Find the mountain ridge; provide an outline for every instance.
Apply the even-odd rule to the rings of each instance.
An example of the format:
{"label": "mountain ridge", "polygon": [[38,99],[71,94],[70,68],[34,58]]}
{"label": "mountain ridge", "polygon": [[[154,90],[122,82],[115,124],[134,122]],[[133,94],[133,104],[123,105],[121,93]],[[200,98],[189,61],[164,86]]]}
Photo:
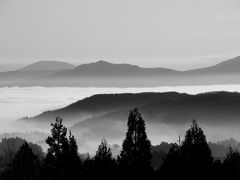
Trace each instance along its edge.
{"label": "mountain ridge", "polygon": [[[71,104],[63,108],[51,111],[47,111],[32,118],[27,119],[28,122],[49,122],[57,116],[61,116],[68,121],[75,118],[80,122],[84,121],[86,119],[94,119],[103,117],[120,112],[126,114],[131,108],[137,107],[142,111],[145,116],[154,121],[161,119],[161,122],[176,123],[183,123],[194,118],[201,118],[199,120],[214,123],[218,121],[218,123],[225,123],[224,118],[228,116],[237,122],[237,115],[240,116],[240,112],[238,112],[238,106],[240,106],[240,93],[226,92],[223,91],[219,92],[203,93],[195,95],[191,95],[184,93],[171,92],[159,93],[133,93],[111,94],[99,94],[88,97]],[[207,120],[204,114],[209,114]]]}
{"label": "mountain ridge", "polygon": [[[40,63],[35,63],[17,71],[2,73],[0,73],[0,87],[7,86],[33,86],[56,87],[133,87],[142,87],[165,86],[192,85],[226,84],[240,84],[240,56],[234,58],[209,67],[185,71],[178,71],[166,68],[144,68],[136,65],[126,64],[116,64],[104,61],[100,61],[76,66],[67,64],[66,68],[64,63],[54,71],[51,67],[47,67],[46,62],[43,60],[38,71],[37,66]],[[32,76],[30,72],[35,72]],[[52,70],[50,71],[42,71],[45,70]]]}
{"label": "mountain ridge", "polygon": [[159,132],[170,134],[171,132],[164,132],[168,129],[174,129],[178,132],[186,128],[195,118],[200,124],[206,127],[215,129],[208,132],[215,133],[210,136],[213,138],[218,136],[218,129],[225,128],[223,134],[232,131],[237,132],[240,124],[240,113],[239,109],[240,105],[240,92],[221,92],[203,93],[195,95],[191,95],[184,93],[169,92],[161,93],[134,93],[112,94],[104,94],[94,95],[71,104],[65,107],[51,111],[47,111],[34,117],[22,119],[16,122],[20,128],[20,125],[34,127],[48,128],[50,123],[54,121],[57,115],[58,116],[62,117],[65,125],[84,143],[93,140],[93,141],[102,137],[113,140],[122,140],[118,137],[124,137],[129,113],[130,110],[137,107],[146,123],[149,135],[156,138],[162,134]]}
{"label": "mountain ridge", "polygon": [[55,61],[43,60],[44,61],[39,61],[35,63],[33,63],[17,70],[15,71],[60,71],[74,69],[76,66],[66,62],[59,61]]}
{"label": "mountain ridge", "polygon": [[185,71],[186,72],[198,72],[215,71],[221,71],[222,73],[225,72],[240,72],[240,68],[239,70],[240,64],[240,56],[237,56],[237,57],[227,60],[223,61],[212,66],[207,67],[203,68],[196,69]]}

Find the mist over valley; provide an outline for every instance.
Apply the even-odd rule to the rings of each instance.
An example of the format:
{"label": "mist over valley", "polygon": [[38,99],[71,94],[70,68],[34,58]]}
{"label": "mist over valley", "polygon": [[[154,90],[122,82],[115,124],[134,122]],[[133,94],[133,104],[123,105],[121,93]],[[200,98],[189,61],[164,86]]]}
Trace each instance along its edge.
{"label": "mist over valley", "polygon": [[[45,136],[36,137],[28,140],[44,145],[44,139],[49,133],[50,124],[54,121],[57,116],[62,116],[64,123],[76,135],[78,142],[82,145],[78,150],[83,153],[88,152],[93,153],[102,137],[108,139],[109,143],[113,145],[121,145],[126,129],[126,124],[129,111],[135,107],[139,108],[146,123],[148,133],[152,143],[156,145],[163,141],[176,142],[179,135],[184,136],[185,131],[194,118],[202,125],[206,132],[209,141],[214,142],[231,138],[240,139],[238,134],[239,124],[239,113],[238,109],[240,101],[240,95],[236,92],[240,92],[240,85],[212,85],[210,86],[183,86],[167,87],[145,88],[71,88],[67,87],[63,88],[30,87],[26,88],[15,87],[11,88],[0,88],[1,110],[1,133],[22,132],[21,138],[28,138],[22,134],[26,132],[43,132]],[[218,92],[214,93],[214,91],[227,91],[225,92]],[[45,151],[48,147],[44,146]]]}

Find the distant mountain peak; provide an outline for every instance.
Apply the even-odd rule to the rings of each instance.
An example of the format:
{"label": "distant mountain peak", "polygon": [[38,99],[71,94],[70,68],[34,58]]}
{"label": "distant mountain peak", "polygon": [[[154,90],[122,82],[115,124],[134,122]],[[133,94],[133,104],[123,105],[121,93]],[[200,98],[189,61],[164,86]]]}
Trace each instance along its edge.
{"label": "distant mountain peak", "polygon": [[224,64],[235,63],[240,63],[240,56],[239,56],[232,58],[233,59],[226,60],[218,64],[218,65],[222,64],[226,65]]}
{"label": "distant mountain peak", "polygon": [[224,74],[229,73],[227,74],[236,73],[240,73],[240,56],[237,56],[237,57],[227,60],[221,62],[215,65],[208,67],[196,69],[190,70],[185,72],[201,73],[216,74]]}
{"label": "distant mountain peak", "polygon": [[111,63],[103,60],[100,60],[95,62],[97,64],[103,64],[107,63],[108,64],[113,64]]}
{"label": "distant mountain peak", "polygon": [[120,66],[132,66],[137,67],[139,66],[125,63],[121,63],[117,64],[119,63],[114,63],[102,60],[97,61],[92,63],[86,64],[84,65],[94,65],[92,64],[99,65],[105,65]]}
{"label": "distant mountain peak", "polygon": [[[101,60],[87,64],[83,64],[86,65],[100,65],[98,66],[103,65],[117,65],[117,64],[106,61],[102,60]],[[80,66],[81,66],[81,65],[80,64]]]}
{"label": "distant mountain peak", "polygon": [[94,62],[80,65],[75,68],[75,70],[85,70],[102,71],[109,70],[110,67],[112,70],[117,69],[121,70],[121,69],[138,68],[140,68],[136,65],[126,64],[118,64],[105,61],[101,60]]}
{"label": "distant mountain peak", "polygon": [[39,61],[35,63],[31,64],[20,69],[17,71],[56,71],[69,70],[75,68],[75,66],[69,63],[65,62],[58,61],[54,61],[42,60],[44,61]]}
{"label": "distant mountain peak", "polygon": [[231,73],[240,72],[240,56],[238,56],[236,57],[226,61],[224,61],[212,67],[209,67],[211,68],[209,69],[214,68],[220,72],[222,73],[227,72]]}

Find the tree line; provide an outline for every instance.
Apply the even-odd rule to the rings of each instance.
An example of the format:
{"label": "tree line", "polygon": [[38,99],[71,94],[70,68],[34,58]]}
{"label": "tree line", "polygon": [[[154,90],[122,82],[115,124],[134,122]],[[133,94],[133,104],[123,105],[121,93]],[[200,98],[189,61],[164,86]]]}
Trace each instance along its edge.
{"label": "tree line", "polygon": [[184,140],[172,145],[161,166],[158,170],[153,169],[151,162],[152,155],[151,150],[151,143],[147,136],[146,131],[145,122],[142,117],[140,112],[136,108],[130,111],[127,124],[128,127],[125,139],[123,140],[122,149],[117,158],[113,158],[111,149],[105,139],[102,140],[93,158],[89,156],[84,160],[79,157],[78,150],[78,146],[74,136],[63,124],[62,118],[57,117],[55,122],[51,124],[51,135],[45,140],[49,147],[46,154],[42,159],[34,153],[30,145],[25,142],[19,149],[10,163],[3,169],[1,169],[0,176],[0,180],[56,180],[79,179],[89,180],[102,179],[110,180],[114,179],[118,180],[125,179],[137,180],[178,179],[204,179],[208,178],[225,179],[240,179],[240,154],[238,150],[230,148],[224,161],[214,159],[203,131],[194,119],[189,129],[186,132]]}

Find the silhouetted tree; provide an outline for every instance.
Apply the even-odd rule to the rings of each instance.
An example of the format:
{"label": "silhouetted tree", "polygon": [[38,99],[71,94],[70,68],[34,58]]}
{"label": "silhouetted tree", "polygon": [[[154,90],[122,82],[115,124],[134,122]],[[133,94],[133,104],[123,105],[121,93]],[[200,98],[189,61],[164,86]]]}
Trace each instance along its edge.
{"label": "silhouetted tree", "polygon": [[78,153],[78,146],[75,138],[72,134],[70,130],[69,137],[69,150],[68,154],[70,155],[69,159],[70,158],[73,164],[77,165],[81,165],[81,161],[79,156]]}
{"label": "silhouetted tree", "polygon": [[69,137],[69,150],[71,154],[78,155],[78,148],[77,143],[75,138],[72,134],[70,130]]}
{"label": "silhouetted tree", "polygon": [[187,130],[184,141],[179,143],[179,145],[173,145],[168,154],[164,163],[159,171],[158,176],[160,177],[162,176],[167,179],[174,179],[178,178],[183,179],[203,179],[212,176],[212,169],[213,159],[211,155],[211,151],[206,140],[203,130],[199,126],[195,120],[193,120],[191,127]]}
{"label": "silhouetted tree", "polygon": [[68,145],[67,132],[67,128],[63,126],[62,122],[62,118],[58,117],[57,117],[55,123],[51,123],[52,128],[51,131],[51,136],[49,136],[46,140],[46,142],[49,146],[48,151],[47,153],[52,155],[55,158],[57,165],[61,163],[60,160],[62,158],[60,158],[62,154],[68,151],[69,143]]}
{"label": "silhouetted tree", "polygon": [[212,171],[211,175],[212,173],[212,178],[217,179],[224,179],[225,174],[224,170],[225,172],[223,164],[221,161],[221,160],[218,159],[214,161],[212,165]]}
{"label": "silhouetted tree", "polygon": [[84,168],[89,170],[93,165],[93,163],[94,159],[90,157],[90,154],[88,153],[87,152],[85,160],[83,162],[83,166]]}
{"label": "silhouetted tree", "polygon": [[84,175],[82,179],[96,179],[96,173],[94,172],[95,164],[94,158],[91,158],[89,154],[87,152],[87,155],[84,161],[83,162],[83,166],[82,164],[84,171]]}
{"label": "silhouetted tree", "polygon": [[68,150],[67,151],[64,155],[64,166],[66,170],[67,177],[71,179],[73,179],[77,176],[81,176],[80,170],[81,172],[82,170],[80,157],[78,155],[78,148],[77,143],[75,138],[70,131],[68,140],[69,142]]}
{"label": "silhouetted tree", "polygon": [[171,148],[170,148],[168,153],[166,157],[164,162],[161,167],[157,172],[157,175],[159,179],[175,179],[180,177],[182,172],[182,167],[181,169],[182,163],[182,159],[181,155],[180,146],[176,144],[172,144]]}
{"label": "silhouetted tree", "polygon": [[[62,123],[62,119],[59,117],[56,118],[56,122],[51,124],[51,135],[45,140],[49,147],[43,164],[39,161],[39,157],[42,157],[42,151],[40,151],[38,146],[24,142],[18,151],[10,154],[13,161],[7,166],[0,169],[0,180],[54,180],[77,179],[79,178],[88,180],[103,179],[108,180],[113,179],[117,180],[124,179],[138,180],[153,179],[153,171],[151,164],[151,144],[146,135],[145,123],[137,109],[133,109],[130,113],[128,119],[128,130],[122,145],[122,150],[116,162],[112,155],[111,149],[108,145],[105,139],[102,140],[93,159],[88,156],[82,165],[78,152],[77,142],[71,131],[67,137],[67,129]],[[219,160],[213,161],[210,149],[203,131],[194,119],[190,128],[186,132],[185,139],[181,142],[179,139],[179,144],[172,144],[169,150],[170,145],[165,143],[152,148],[156,151],[162,146],[168,152],[162,165],[156,174],[157,179],[205,179],[209,178],[220,179],[240,179],[240,154],[238,150],[230,148],[223,163]],[[19,146],[19,139],[12,139],[7,142],[5,138],[1,144],[4,148],[6,144],[8,152],[12,152],[13,146],[8,143],[17,141]],[[32,146],[36,150],[36,154],[33,150]],[[158,158],[162,156],[159,153]]]}
{"label": "silhouetted tree", "polygon": [[[11,163],[14,158],[16,154],[24,143],[27,141],[18,137],[13,137],[15,138],[3,138],[1,142],[0,143],[0,170],[5,168]],[[44,154],[42,149],[39,145],[28,142],[29,147],[31,148],[34,154],[38,156],[39,160],[41,160],[44,158]]]}
{"label": "silhouetted tree", "polygon": [[111,164],[112,160],[112,154],[111,149],[112,148],[108,147],[107,142],[104,138],[101,143],[98,148],[98,149],[94,158],[96,164],[99,164],[101,166],[109,166]]}
{"label": "silhouetted tree", "polygon": [[95,179],[97,178],[102,179],[113,179],[117,177],[114,177],[116,169],[116,165],[114,159],[113,161],[111,149],[108,145],[106,140],[104,139],[103,139],[100,144],[93,159],[94,161],[94,166],[95,178],[92,178]]}
{"label": "silhouetted tree", "polygon": [[6,176],[1,177],[1,179],[12,180],[35,180],[40,179],[40,163],[38,157],[39,156],[34,155],[31,148],[30,149],[29,145],[25,142],[16,154],[11,164],[10,165],[9,169],[6,170],[5,175]]}
{"label": "silhouetted tree", "polygon": [[133,177],[138,178],[143,178],[147,176],[152,169],[151,164],[151,144],[147,137],[145,127],[145,123],[140,113],[137,108],[136,108],[131,111],[130,112],[128,119],[128,131],[127,131],[125,140],[123,141],[122,150],[119,157],[119,161],[120,165],[123,169],[127,170],[130,175],[131,173]]}
{"label": "silhouetted tree", "polygon": [[239,179],[240,177],[240,154],[238,150],[237,149],[233,150],[234,149],[230,147],[226,157],[223,164],[224,165],[225,173],[225,177],[231,179]]}
{"label": "silhouetted tree", "polygon": [[211,155],[211,151],[206,140],[206,138],[203,131],[199,125],[197,123],[194,119],[190,128],[186,133],[185,138],[180,149],[181,155],[183,158],[184,162],[184,168],[188,169],[188,173],[185,172],[185,175],[190,177],[192,178],[191,174],[192,175],[201,172],[201,174],[199,174],[198,178],[201,178],[201,175],[205,177],[210,174],[211,167],[212,165],[213,159]]}
{"label": "silhouetted tree", "polygon": [[45,166],[46,170],[44,171],[51,171],[45,174],[48,176],[50,173],[50,178],[53,177],[59,179],[63,179],[67,177],[69,178],[73,176],[74,178],[74,175],[80,167],[81,163],[80,159],[78,155],[78,149],[76,141],[74,136],[73,136],[70,131],[69,138],[68,140],[67,133],[67,128],[63,126],[62,119],[63,118],[57,117],[56,122],[51,124],[52,127],[51,132],[51,136],[49,136],[46,140],[46,142],[49,146],[47,154],[45,161]]}

